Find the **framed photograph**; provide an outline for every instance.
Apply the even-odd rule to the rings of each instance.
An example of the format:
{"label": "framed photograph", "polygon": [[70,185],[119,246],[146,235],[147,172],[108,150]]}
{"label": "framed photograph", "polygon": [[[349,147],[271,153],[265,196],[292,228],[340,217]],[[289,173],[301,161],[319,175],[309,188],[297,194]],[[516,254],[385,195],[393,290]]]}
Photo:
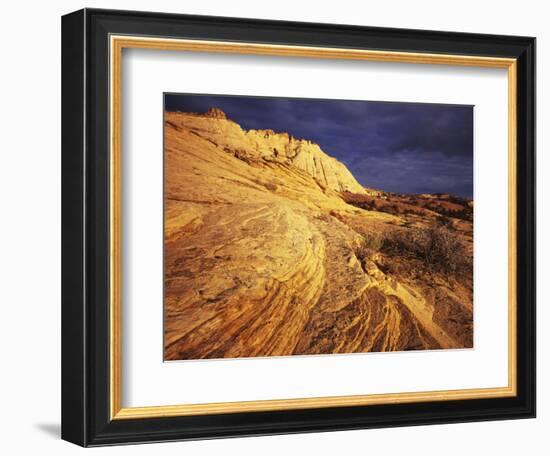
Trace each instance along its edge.
{"label": "framed photograph", "polygon": [[83,446],[535,417],[535,38],[86,9],[64,16],[62,22],[62,438]]}

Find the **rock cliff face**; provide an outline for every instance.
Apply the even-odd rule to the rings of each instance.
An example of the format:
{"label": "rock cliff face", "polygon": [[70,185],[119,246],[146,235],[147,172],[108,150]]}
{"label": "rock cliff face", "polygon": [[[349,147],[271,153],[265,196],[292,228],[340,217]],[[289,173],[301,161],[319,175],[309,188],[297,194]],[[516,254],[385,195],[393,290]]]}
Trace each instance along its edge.
{"label": "rock cliff face", "polygon": [[342,163],[326,154],[317,144],[301,139],[296,139],[286,133],[276,133],[271,130],[248,130],[246,135],[251,141],[255,150],[257,150],[263,159],[289,164],[306,172],[313,177],[323,186],[336,191],[349,191],[355,193],[365,193],[364,189]]}
{"label": "rock cliff face", "polygon": [[[342,163],[329,156],[314,143],[269,130],[244,130],[218,109],[211,109],[205,114],[165,112],[165,356],[167,360],[307,354],[319,354],[471,347],[473,318],[471,277],[468,273],[449,277],[437,271],[426,270],[407,256],[384,251],[383,243],[371,241],[373,236],[427,229],[436,223],[438,205],[431,200],[424,199],[417,212],[407,215],[387,211],[399,204],[410,210],[417,200],[400,198],[391,203],[391,197],[375,190],[365,190]],[[471,222],[452,218],[456,235],[467,242],[471,239]]]}
{"label": "rock cliff face", "polygon": [[277,133],[272,130],[244,130],[236,123],[228,119],[225,113],[218,108],[211,108],[203,115],[186,115],[186,126],[230,153],[242,159],[246,159],[250,161],[269,161],[294,167],[304,171],[315,179],[322,187],[341,192],[346,191],[362,194],[366,191],[343,164],[334,158],[328,155],[316,144],[307,140],[297,139],[286,133]]}

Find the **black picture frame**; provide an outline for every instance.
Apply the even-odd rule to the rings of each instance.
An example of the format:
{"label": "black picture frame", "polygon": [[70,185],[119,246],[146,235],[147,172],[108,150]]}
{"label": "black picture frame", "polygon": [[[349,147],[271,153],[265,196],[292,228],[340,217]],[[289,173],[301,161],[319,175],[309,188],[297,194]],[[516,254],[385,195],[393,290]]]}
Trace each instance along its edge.
{"label": "black picture frame", "polygon": [[[64,16],[62,20],[62,438],[84,447],[129,443],[405,426],[535,417],[535,73],[535,39],[528,37],[488,35],[199,16],[89,9],[85,9]],[[109,276],[109,37],[113,34],[198,39],[373,50],[517,58],[517,221],[517,285],[517,395],[513,397],[326,408],[119,420],[110,420]]]}

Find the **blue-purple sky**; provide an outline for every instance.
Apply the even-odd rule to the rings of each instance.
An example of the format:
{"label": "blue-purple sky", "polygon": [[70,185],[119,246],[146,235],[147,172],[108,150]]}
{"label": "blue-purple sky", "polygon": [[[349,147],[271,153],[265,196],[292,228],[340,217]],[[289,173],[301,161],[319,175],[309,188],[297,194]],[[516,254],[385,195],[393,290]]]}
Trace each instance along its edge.
{"label": "blue-purple sky", "polygon": [[473,194],[473,106],[459,105],[311,99],[177,94],[165,94],[165,109],[169,111],[204,112],[211,107],[217,107],[221,109],[244,129],[272,129],[278,132],[287,132],[298,138],[308,139],[318,143],[325,152],[343,162],[362,185],[398,193],[448,193],[471,198]]}

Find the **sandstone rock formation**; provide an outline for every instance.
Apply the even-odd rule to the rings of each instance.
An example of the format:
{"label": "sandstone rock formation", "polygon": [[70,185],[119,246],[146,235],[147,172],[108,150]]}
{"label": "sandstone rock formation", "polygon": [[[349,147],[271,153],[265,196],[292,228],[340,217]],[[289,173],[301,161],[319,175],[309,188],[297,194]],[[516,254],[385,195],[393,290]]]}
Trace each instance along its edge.
{"label": "sandstone rock formation", "polygon": [[207,117],[218,119],[227,119],[227,117],[225,113],[220,109],[215,107],[211,107],[204,115]]}
{"label": "sandstone rock formation", "polygon": [[[472,273],[462,270],[450,276],[445,271],[428,269],[420,260],[365,240],[382,235],[427,229],[440,223],[439,205],[448,203],[439,198],[425,199],[389,195],[362,187],[344,165],[328,155],[312,142],[269,130],[244,130],[218,109],[212,108],[205,114],[165,112],[165,356],[167,360],[426,349],[473,347]],[[449,217],[449,230],[465,244],[465,255],[471,255],[471,221]],[[406,214],[392,210],[397,206],[419,208]],[[370,199],[385,202],[379,207],[370,207]]]}
{"label": "sandstone rock formation", "polygon": [[[297,139],[286,133],[277,133],[272,130],[242,130],[239,125],[228,119],[225,113],[218,108],[211,108],[203,115],[187,115],[186,126],[190,129],[228,152],[241,159],[270,161],[301,169],[316,179],[318,183],[324,187],[337,191],[347,191],[360,194],[365,193],[365,189],[360,185],[346,167],[339,161],[323,152],[318,145],[307,140]],[[219,121],[212,123],[212,118]]]}

